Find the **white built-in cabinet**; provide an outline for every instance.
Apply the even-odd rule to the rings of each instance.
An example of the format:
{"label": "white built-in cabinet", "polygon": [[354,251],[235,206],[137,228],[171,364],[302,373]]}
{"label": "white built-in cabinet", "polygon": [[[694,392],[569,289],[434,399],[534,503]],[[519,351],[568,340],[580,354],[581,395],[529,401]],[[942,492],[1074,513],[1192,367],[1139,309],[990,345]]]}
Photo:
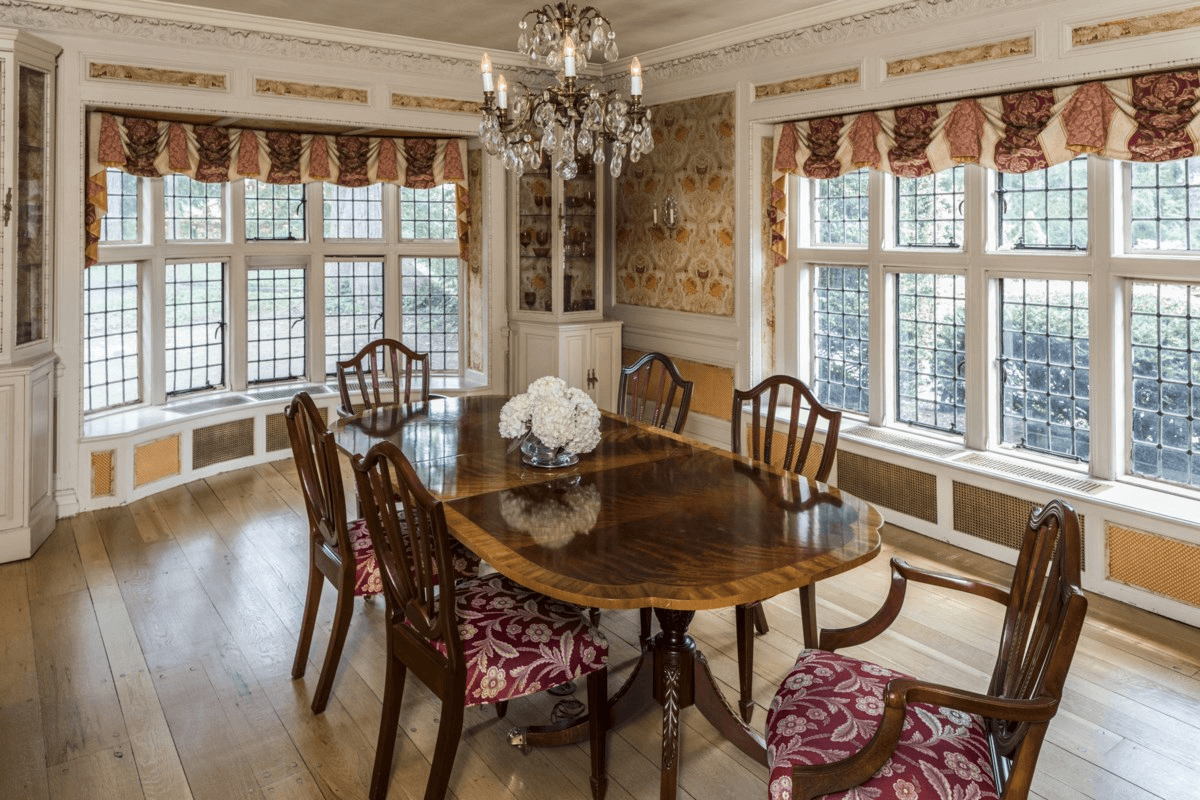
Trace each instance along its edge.
{"label": "white built-in cabinet", "polygon": [[511,392],[518,393],[539,376],[554,375],[587,392],[602,409],[614,410],[621,359],[621,322],[603,318],[603,184],[587,159],[583,171],[570,181],[555,177],[546,166],[512,179],[510,198],[510,266]]}
{"label": "white built-in cabinet", "polygon": [[53,219],[55,71],[59,47],[19,31],[0,28],[0,269],[0,563],[29,557],[52,532],[57,514],[53,482],[55,357],[52,344],[53,239],[50,228]]}

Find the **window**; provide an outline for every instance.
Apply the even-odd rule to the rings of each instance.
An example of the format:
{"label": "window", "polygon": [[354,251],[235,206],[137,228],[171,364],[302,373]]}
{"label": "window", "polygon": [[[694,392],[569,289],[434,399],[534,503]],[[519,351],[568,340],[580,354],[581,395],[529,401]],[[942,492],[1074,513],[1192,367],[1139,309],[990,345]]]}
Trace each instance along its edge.
{"label": "window", "polygon": [[813,326],[814,330],[813,367],[815,393],[821,403],[845,410],[866,413],[869,409],[868,379],[868,271],[864,267],[819,266],[816,270],[816,285],[813,302]]}
{"label": "window", "polygon": [[104,242],[135,242],[140,240],[138,178],[119,170],[110,168],[106,171],[107,199],[108,209],[102,221],[100,240]]}
{"label": "window", "polygon": [[197,182],[183,175],[168,175],[163,178],[166,231],[166,239],[188,241],[224,241],[224,184]]}
{"label": "window", "polygon": [[1087,158],[1082,156],[1071,161],[1040,170],[1022,174],[997,174],[997,209],[1000,233],[999,242],[1001,247],[1019,249],[1028,248],[1086,250],[1088,242],[1087,197]]}
{"label": "window", "polygon": [[897,274],[897,417],[898,421],[960,434],[965,431],[965,277],[961,275],[942,275],[922,273]]}
{"label": "window", "polygon": [[451,371],[459,369],[459,349],[458,258],[401,258],[402,333],[404,343],[415,350],[429,354],[430,370],[435,371]]}
{"label": "window", "polygon": [[224,386],[225,381],[224,339],[225,319],[224,263],[220,262],[167,263],[165,278],[165,318],[166,394],[170,395]]}
{"label": "window", "polygon": [[1133,282],[1131,288],[1130,331],[1131,401],[1132,405],[1130,467],[1134,474],[1200,488],[1200,456],[1195,443],[1200,440],[1200,422],[1196,418],[1200,408],[1200,285],[1190,284]]}
{"label": "window", "polygon": [[383,261],[327,261],[325,265],[325,333],[326,375],[336,375],[336,361],[344,361],[354,356],[370,341],[383,336]]}
{"label": "window", "polygon": [[1130,183],[1130,250],[1144,250],[1191,251],[1200,249],[1200,156],[1187,159],[1157,163],[1133,163],[1125,165],[1128,170]]}
{"label": "window", "polygon": [[960,248],[963,241],[963,217],[965,169],[962,165],[932,175],[915,178],[896,177],[896,244],[903,247],[935,247]]}
{"label": "window", "polygon": [[295,240],[302,241],[306,238],[305,217],[305,194],[303,185],[278,185],[262,183],[252,179],[244,179],[245,221],[245,239],[250,240]]}
{"label": "window", "polygon": [[84,276],[84,333],[83,350],[84,372],[83,383],[85,412],[137,402],[140,398],[139,363],[139,306],[138,265],[134,263],[121,264],[98,264],[87,269]]}
{"label": "window", "polygon": [[326,239],[364,239],[375,240],[383,238],[382,213],[382,187],[378,184],[361,187],[345,187],[324,183],[324,235]]}
{"label": "window", "polygon": [[1006,444],[1083,461],[1089,458],[1089,379],[1088,294],[1086,281],[1005,278],[1001,282],[1001,353],[1000,360],[1002,424],[1001,439]]}
{"label": "window", "polygon": [[301,378],[305,375],[305,270],[301,268],[271,268],[250,268],[247,275],[248,293],[248,382],[253,384]]}
{"label": "window", "polygon": [[427,189],[400,188],[400,204],[401,238],[405,240],[456,240],[458,235],[457,220],[457,197],[455,185],[447,184]]}
{"label": "window", "polygon": [[812,192],[812,244],[817,245],[863,245],[867,244],[869,207],[868,199],[869,173],[865,168],[834,179],[809,181]]}
{"label": "window", "polygon": [[[112,169],[106,177],[113,196],[101,227],[128,238],[101,241],[100,266],[87,269],[84,330],[87,369],[85,411],[94,412],[132,403],[163,404],[192,391],[239,391],[268,382],[329,380],[337,361],[351,357],[373,338],[391,337],[430,354],[430,369],[449,379],[460,377],[464,367],[456,187],[452,185],[410,190],[390,185],[349,188],[323,185],[275,186],[247,179],[240,194],[221,184],[203,184],[181,176],[137,179]],[[138,224],[138,196],[164,211],[166,224]],[[319,224],[305,225],[317,208],[326,216]],[[108,291],[110,282],[125,293]]]}

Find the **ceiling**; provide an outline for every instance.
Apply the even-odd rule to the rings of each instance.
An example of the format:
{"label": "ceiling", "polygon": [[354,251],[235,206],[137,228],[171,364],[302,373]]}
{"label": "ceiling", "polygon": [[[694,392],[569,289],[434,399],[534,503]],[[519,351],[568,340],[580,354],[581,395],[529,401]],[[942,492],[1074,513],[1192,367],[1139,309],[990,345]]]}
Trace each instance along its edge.
{"label": "ceiling", "polygon": [[[408,0],[388,4],[369,0],[167,0],[180,5],[247,14],[463,45],[482,50],[515,51],[520,17],[536,5],[531,2],[496,2],[492,0],[458,0],[448,3]],[[623,58],[797,13],[810,12],[822,21],[862,12],[865,6],[879,8],[895,4],[896,0],[755,0],[748,2],[724,0],[597,0],[597,7],[612,23]]]}

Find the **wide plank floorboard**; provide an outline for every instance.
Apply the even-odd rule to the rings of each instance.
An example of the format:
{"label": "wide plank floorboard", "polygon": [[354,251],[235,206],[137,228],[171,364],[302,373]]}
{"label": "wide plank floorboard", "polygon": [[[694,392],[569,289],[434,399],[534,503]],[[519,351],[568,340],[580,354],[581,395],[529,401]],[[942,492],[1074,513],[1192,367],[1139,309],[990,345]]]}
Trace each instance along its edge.
{"label": "wide plank floorboard", "polygon": [[[189,483],[132,503],[63,520],[39,552],[26,562],[0,566],[0,747],[6,756],[0,774],[0,799],[65,800],[72,798],[323,800],[365,798],[374,757],[384,678],[383,602],[358,600],[327,711],[314,717],[309,706],[328,640],[335,594],[326,587],[304,679],[290,675],[307,580],[307,521],[293,463],[287,459]],[[1103,598],[1094,598],[1059,715],[1050,727],[1031,796],[1040,800],[1146,800],[1200,797],[1196,742],[1200,740],[1200,630]],[[459,800],[589,800],[587,743],[520,754],[506,743],[510,727],[547,720],[560,698],[544,694],[512,702],[504,720],[490,706],[468,709],[448,795]],[[907,672],[982,689],[992,664],[1002,610],[991,602],[916,585],[894,629],[855,653]],[[879,559],[818,585],[818,620],[830,628],[856,623],[876,608],[888,590],[890,556],[1003,584],[1012,570],[1008,566],[889,525]],[[681,800],[765,797],[765,770],[721,738],[693,708],[681,714]],[[656,706],[610,734],[609,800],[652,800],[658,796],[661,714]],[[440,718],[438,702],[411,676],[406,687],[389,797],[404,800],[422,798]],[[791,591],[766,602],[771,631],[756,640],[755,725],[762,727],[771,697],[800,649],[799,597]],[[727,698],[736,698],[738,674],[732,609],[698,613],[691,630]],[[636,611],[605,611],[601,617],[611,645],[610,685],[614,691],[633,665],[639,629]]]}

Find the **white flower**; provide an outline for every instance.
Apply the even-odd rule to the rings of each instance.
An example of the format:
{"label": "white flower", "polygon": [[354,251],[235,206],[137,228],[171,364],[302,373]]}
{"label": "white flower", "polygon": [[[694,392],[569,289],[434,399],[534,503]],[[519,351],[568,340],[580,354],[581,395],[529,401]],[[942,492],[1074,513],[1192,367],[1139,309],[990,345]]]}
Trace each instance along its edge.
{"label": "white flower", "polygon": [[528,431],[547,447],[577,454],[591,452],[600,442],[600,411],[590,397],[580,389],[568,386],[562,379],[552,376],[544,376],[532,382],[525,393],[511,398],[501,409],[499,430],[501,437],[510,438],[522,436]]}

